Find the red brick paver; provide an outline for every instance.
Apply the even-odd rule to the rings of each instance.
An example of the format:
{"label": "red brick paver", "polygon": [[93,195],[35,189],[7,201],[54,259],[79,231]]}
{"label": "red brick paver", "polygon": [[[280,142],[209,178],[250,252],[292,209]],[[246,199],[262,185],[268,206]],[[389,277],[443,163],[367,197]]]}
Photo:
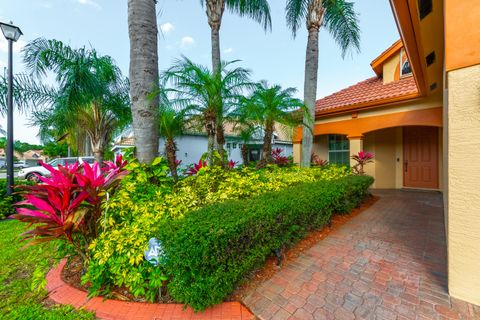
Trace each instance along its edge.
{"label": "red brick paver", "polygon": [[382,198],[366,211],[354,218],[301,255],[296,260],[286,263],[279,272],[252,292],[244,299],[244,303],[261,319],[416,319],[480,319],[480,307],[450,297],[447,292],[446,269],[446,249],[442,202],[442,194],[430,192],[396,191],[375,191]]}
{"label": "red brick paver", "polygon": [[58,266],[50,271],[47,275],[47,289],[50,299],[60,304],[67,304],[72,305],[77,308],[82,308],[96,313],[97,318],[112,320],[155,320],[192,319],[202,320],[211,319],[248,320],[254,320],[252,313],[239,302],[226,302],[218,305],[203,312],[195,313],[190,308],[184,309],[182,304],[159,304],[121,301],[105,299],[98,297],[87,299],[87,293],[70,286],[63,281],[60,276],[62,270],[65,264],[65,259]]}

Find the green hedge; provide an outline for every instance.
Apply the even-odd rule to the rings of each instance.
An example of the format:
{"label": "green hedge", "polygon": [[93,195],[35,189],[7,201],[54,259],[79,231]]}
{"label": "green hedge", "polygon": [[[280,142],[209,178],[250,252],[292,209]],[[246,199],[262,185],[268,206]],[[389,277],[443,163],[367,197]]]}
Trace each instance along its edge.
{"label": "green hedge", "polygon": [[[7,180],[5,179],[0,179],[0,219],[2,219],[14,213],[14,209],[11,204],[21,200],[21,196],[14,194],[13,199],[13,203],[11,197],[7,197],[6,192]],[[34,183],[27,181],[19,181],[15,180],[15,185],[22,184],[28,184],[30,185]]]}
{"label": "green hedge", "polygon": [[231,201],[204,207],[176,221],[171,221],[163,226],[161,237],[167,258],[165,267],[170,280],[168,284],[168,291],[175,300],[189,305],[197,311],[222,301],[248,273],[262,265],[266,259],[275,250],[290,245],[302,237],[310,230],[319,228],[328,222],[332,214],[347,212],[359,205],[368,193],[368,188],[373,182],[373,178],[366,176],[351,176],[334,181],[321,181],[302,184],[276,192],[269,192],[247,200]]}

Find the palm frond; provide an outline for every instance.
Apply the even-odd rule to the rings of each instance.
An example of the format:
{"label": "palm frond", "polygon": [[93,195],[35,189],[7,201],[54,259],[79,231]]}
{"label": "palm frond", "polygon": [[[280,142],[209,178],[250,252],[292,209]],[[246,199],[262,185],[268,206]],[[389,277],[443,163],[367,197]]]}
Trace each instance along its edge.
{"label": "palm frond", "polygon": [[337,43],[342,51],[342,57],[344,57],[349,50],[353,50],[360,51],[360,32],[358,15],[355,11],[353,2],[342,0],[324,0],[324,6],[325,10],[324,17],[324,25]]}
{"label": "palm frond", "polygon": [[270,7],[267,0],[224,0],[228,10],[241,16],[245,16],[251,18],[255,21],[261,24],[264,30],[272,30],[272,21],[270,13]]}
{"label": "palm frond", "polygon": [[296,36],[298,31],[302,26],[305,21],[308,11],[308,5],[311,0],[287,0],[285,12],[286,12],[286,19],[287,25],[291,30],[294,38]]}

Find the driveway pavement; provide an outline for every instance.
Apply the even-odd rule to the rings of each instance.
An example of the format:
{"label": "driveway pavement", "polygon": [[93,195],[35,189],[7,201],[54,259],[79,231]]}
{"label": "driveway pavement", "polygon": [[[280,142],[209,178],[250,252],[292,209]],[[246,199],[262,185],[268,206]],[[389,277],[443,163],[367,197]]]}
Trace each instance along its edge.
{"label": "driveway pavement", "polygon": [[259,319],[443,319],[480,319],[480,307],[450,297],[447,292],[445,230],[443,216],[442,197],[441,193],[408,191],[379,190],[373,192],[381,198],[370,208],[344,225],[311,248],[294,261],[286,263],[279,272],[248,295],[243,302]]}

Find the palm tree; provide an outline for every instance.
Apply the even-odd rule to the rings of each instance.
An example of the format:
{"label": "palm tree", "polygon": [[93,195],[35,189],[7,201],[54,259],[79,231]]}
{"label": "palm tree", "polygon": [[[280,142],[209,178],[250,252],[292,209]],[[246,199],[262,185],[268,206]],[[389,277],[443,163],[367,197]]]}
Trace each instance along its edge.
{"label": "palm tree", "polygon": [[212,62],[212,70],[219,70],[221,66],[220,41],[220,37],[219,33],[225,8],[236,14],[249,17],[263,25],[264,30],[271,29],[272,22],[271,24],[270,8],[267,0],[200,0],[203,7],[205,7],[209,25],[211,29]]}
{"label": "palm tree", "polygon": [[188,108],[179,109],[175,107],[175,100],[170,100],[167,94],[167,90],[161,88],[158,93],[160,103],[159,114],[159,135],[165,139],[165,150],[168,164],[173,178],[176,182],[178,180],[177,167],[178,166],[176,156],[177,147],[176,145],[175,138],[182,135],[186,129]]}
{"label": "palm tree", "polygon": [[[111,57],[98,55],[94,49],[88,50],[84,48],[74,49],[56,40],[47,40],[40,38],[28,44],[24,49],[24,61],[31,76],[24,75],[19,77],[15,89],[19,98],[16,102],[22,105],[34,104],[39,110],[33,113],[32,122],[40,126],[40,134],[47,132],[54,125],[59,135],[71,134],[75,132],[83,132],[89,139],[91,147],[97,161],[102,162],[105,149],[110,141],[111,136],[116,130],[120,130],[130,122],[131,116],[128,93],[128,80],[122,77],[121,71],[115,64]],[[43,84],[42,80],[46,77],[48,72],[52,72],[55,76],[57,86],[53,88]]]}
{"label": "palm tree", "polygon": [[243,91],[250,88],[252,84],[249,80],[250,71],[239,67],[230,69],[229,66],[238,61],[226,62],[222,62],[220,68],[220,72],[213,72],[204,66],[196,64],[184,56],[182,59],[176,61],[173,66],[164,72],[164,81],[171,81],[174,85],[177,97],[184,105],[188,105],[190,110],[193,110],[196,116],[201,116],[200,121],[203,125],[208,137],[207,161],[210,166],[213,162],[213,154],[216,141],[217,143],[217,149],[223,161],[224,157],[224,148],[223,121],[227,120],[226,114],[237,102]]}
{"label": "palm tree", "polygon": [[244,99],[239,111],[242,119],[250,119],[262,127],[264,131],[263,153],[262,158],[258,165],[259,168],[264,166],[268,163],[272,163],[272,140],[275,129],[275,124],[277,123],[292,127],[299,123],[293,111],[300,109],[305,109],[304,105],[302,101],[293,97],[297,90],[293,88],[282,89],[280,85],[269,86],[265,81],[258,83],[256,89],[248,99]]}
{"label": "palm tree", "polygon": [[309,168],[311,155],[313,139],[313,122],[315,115],[315,106],[317,86],[318,69],[319,47],[318,41],[319,29],[323,26],[328,30],[342,50],[342,56],[344,56],[348,50],[353,48],[359,50],[360,44],[360,32],[358,24],[358,16],[354,9],[354,3],[344,0],[287,0],[286,9],[286,20],[295,37],[302,24],[306,22],[308,37],[305,65],[304,100],[305,104],[308,108],[308,112],[309,116],[304,118],[303,123],[302,156],[301,165]]}
{"label": "palm tree", "polygon": [[149,97],[156,87],[159,78],[157,37],[158,33],[156,11],[156,0],[128,0],[128,24],[130,43],[130,70],[129,74],[130,82],[130,94],[132,101],[132,108],[133,128],[135,137],[136,155],[141,162],[150,163],[158,154],[158,121],[157,117],[158,105],[158,97],[153,98]]}

